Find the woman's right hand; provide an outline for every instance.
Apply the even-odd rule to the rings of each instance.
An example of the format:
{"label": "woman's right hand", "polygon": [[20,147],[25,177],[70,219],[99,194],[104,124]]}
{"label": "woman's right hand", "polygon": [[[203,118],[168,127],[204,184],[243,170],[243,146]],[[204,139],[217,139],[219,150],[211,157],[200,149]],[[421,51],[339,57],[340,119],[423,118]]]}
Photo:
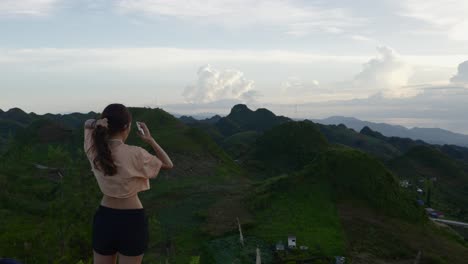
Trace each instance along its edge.
{"label": "woman's right hand", "polygon": [[141,122],[138,122],[140,126],[143,130],[144,131],[144,135],[143,136],[137,127],[137,135],[144,141],[148,143],[149,142],[152,140],[154,140],[151,135],[149,130],[145,123]]}

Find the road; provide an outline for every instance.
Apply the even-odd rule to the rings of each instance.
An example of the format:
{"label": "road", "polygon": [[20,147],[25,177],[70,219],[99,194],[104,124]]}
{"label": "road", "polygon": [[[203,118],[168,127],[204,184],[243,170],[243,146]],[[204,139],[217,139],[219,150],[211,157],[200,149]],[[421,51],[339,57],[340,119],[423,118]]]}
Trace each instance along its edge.
{"label": "road", "polygon": [[461,227],[468,228],[468,223],[456,221],[440,219],[434,218],[429,218],[433,221],[443,223],[449,225],[459,226]]}

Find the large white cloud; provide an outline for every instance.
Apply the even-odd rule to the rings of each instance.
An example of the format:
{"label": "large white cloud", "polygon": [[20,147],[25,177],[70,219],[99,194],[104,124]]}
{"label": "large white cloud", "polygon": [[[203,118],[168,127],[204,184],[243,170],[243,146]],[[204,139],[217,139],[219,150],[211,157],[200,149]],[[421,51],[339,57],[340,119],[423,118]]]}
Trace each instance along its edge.
{"label": "large white cloud", "polygon": [[52,11],[56,4],[62,0],[0,0],[0,16],[41,16],[46,15]]}
{"label": "large white cloud", "polygon": [[201,66],[197,72],[198,78],[197,83],[187,86],[183,92],[183,95],[187,102],[194,103],[205,103],[225,99],[238,99],[247,102],[253,102],[259,94],[258,92],[254,90],[254,81],[246,79],[241,71],[228,69],[224,70],[218,70],[209,65]]}
{"label": "large white cloud", "polygon": [[459,64],[457,74],[450,79],[450,80],[452,83],[463,84],[468,84],[468,61],[464,61],[463,63]]}
{"label": "large white cloud", "polygon": [[413,96],[418,93],[413,89],[406,87],[409,79],[413,71],[411,66],[402,60],[400,55],[392,49],[386,46],[382,46],[377,48],[379,55],[364,64],[361,72],[355,76],[354,83],[354,87],[357,89],[364,89],[379,92],[386,97],[404,97]]}

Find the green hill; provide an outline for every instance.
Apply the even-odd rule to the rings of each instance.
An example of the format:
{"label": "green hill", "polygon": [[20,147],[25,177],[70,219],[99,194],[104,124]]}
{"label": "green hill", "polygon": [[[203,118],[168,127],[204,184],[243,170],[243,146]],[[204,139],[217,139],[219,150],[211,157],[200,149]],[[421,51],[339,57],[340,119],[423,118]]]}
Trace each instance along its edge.
{"label": "green hill", "polygon": [[245,131],[243,132],[239,132],[225,138],[221,141],[221,145],[228,154],[235,159],[241,160],[245,158],[251,150],[255,143],[258,137],[261,136],[261,133],[256,131]]}
{"label": "green hill", "polygon": [[21,124],[30,124],[33,119],[33,117],[25,112],[19,108],[12,108],[8,110],[8,111],[0,113],[0,119],[7,120],[11,120],[17,122]]}
{"label": "green hill", "polygon": [[437,149],[425,146],[419,146],[413,148],[404,155],[391,161],[390,166],[398,175],[404,179],[408,179],[413,185],[418,186],[424,190],[425,194],[423,198],[427,200],[428,187],[433,191],[430,205],[442,211],[447,215],[456,217],[461,220],[468,220],[468,176],[466,168],[464,164],[458,161],[452,159]]}
{"label": "green hill", "polygon": [[367,153],[371,154],[384,160],[388,160],[397,156],[401,154],[399,150],[390,144],[382,140],[381,138],[368,135],[364,133],[359,133],[342,125],[325,125],[317,124],[321,131],[327,138],[330,143],[348,146],[354,148],[359,149]]}
{"label": "green hill", "polygon": [[261,132],[280,124],[290,121],[292,120],[288,118],[283,116],[277,116],[270,111],[264,108],[260,108],[254,111],[250,110],[245,104],[240,104],[233,106],[230,113],[225,117],[221,118],[214,124],[223,135],[228,136],[239,132],[251,130]]}
{"label": "green hill", "polygon": [[312,161],[317,155],[328,147],[328,143],[326,139],[317,128],[315,124],[309,121],[302,121],[298,122],[289,122],[276,126],[271,129],[264,132],[262,136],[258,137],[252,150],[252,158],[249,156],[246,157],[250,163],[255,162],[259,165],[255,168],[266,176],[299,170],[304,166]]}
{"label": "green hill", "polygon": [[460,238],[447,230],[436,227],[427,220],[422,209],[416,205],[410,194],[399,187],[398,180],[379,161],[362,152],[346,148],[333,148],[317,156],[319,157],[300,171],[271,178],[258,183],[247,201],[255,215],[255,223],[245,232],[270,244],[274,244],[281,240],[284,245],[288,235],[296,235],[298,244],[308,246],[309,250],[305,252],[300,251],[281,257],[285,259],[303,259],[320,256],[346,255],[351,263],[412,263],[419,249],[423,252],[422,263],[458,263],[468,256],[466,248]]}
{"label": "green hill", "polygon": [[372,137],[381,141],[385,142],[390,145],[401,153],[404,153],[415,147],[420,146],[432,147],[439,150],[451,158],[468,164],[468,148],[454,145],[432,145],[421,140],[415,140],[407,138],[391,137],[387,137],[378,132],[374,131],[367,127],[364,127],[360,133],[369,137]]}

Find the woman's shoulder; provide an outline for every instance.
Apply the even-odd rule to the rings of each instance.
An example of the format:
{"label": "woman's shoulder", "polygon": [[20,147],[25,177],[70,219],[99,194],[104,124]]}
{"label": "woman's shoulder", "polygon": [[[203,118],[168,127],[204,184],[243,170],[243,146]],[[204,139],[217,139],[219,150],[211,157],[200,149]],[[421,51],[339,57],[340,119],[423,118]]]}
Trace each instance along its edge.
{"label": "woman's shoulder", "polygon": [[127,151],[133,152],[137,152],[141,151],[142,147],[135,145],[130,145],[125,143],[122,145],[122,149],[123,148]]}
{"label": "woman's shoulder", "polygon": [[142,155],[145,151],[145,149],[141,147],[136,145],[132,145],[126,144],[125,143],[121,146],[120,147],[120,153],[131,158],[132,159],[136,159],[141,158]]}

